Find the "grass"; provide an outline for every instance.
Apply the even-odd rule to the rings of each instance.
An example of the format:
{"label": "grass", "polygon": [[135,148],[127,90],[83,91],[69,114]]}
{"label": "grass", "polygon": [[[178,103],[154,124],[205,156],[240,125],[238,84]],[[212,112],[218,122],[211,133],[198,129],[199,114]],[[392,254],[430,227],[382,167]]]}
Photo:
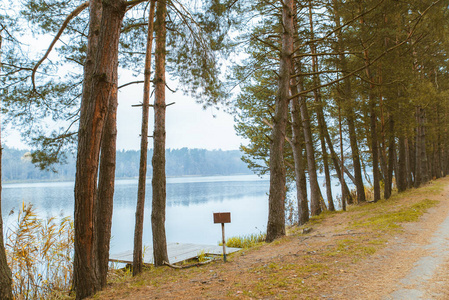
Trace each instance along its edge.
{"label": "grass", "polygon": [[[179,286],[184,286],[189,293],[199,298],[238,298],[269,298],[290,299],[295,298],[314,299],[323,292],[322,287],[331,286],[334,279],[356,269],[357,263],[386,247],[390,239],[400,233],[402,224],[410,222],[417,222],[426,211],[438,204],[437,198],[432,196],[441,192],[448,180],[441,180],[427,185],[420,189],[414,189],[400,194],[396,194],[388,200],[348,207],[348,212],[327,212],[313,219],[304,226],[314,228],[311,234],[304,235],[300,233],[302,227],[290,227],[290,235],[269,244],[264,243],[265,235],[261,234],[228,238],[227,246],[232,247],[251,248],[251,251],[240,251],[230,263],[215,262],[203,267],[181,270],[155,268],[144,273],[140,279],[130,278],[113,288],[122,295],[131,295],[144,285],[142,280],[146,283],[149,296],[160,296],[169,291],[175,295]],[[325,239],[315,239],[324,228],[327,235]],[[113,295],[114,291],[102,295]],[[248,261],[245,257],[252,257]]]}
{"label": "grass", "polygon": [[368,228],[371,230],[376,230],[387,231],[401,228],[401,223],[411,222],[415,222],[430,208],[438,204],[438,201],[427,199],[425,199],[410,206],[405,206],[395,207],[392,205],[386,205],[384,202],[382,207],[375,207],[371,212],[367,211],[357,214],[353,217],[354,220],[349,228]]}
{"label": "grass", "polygon": [[[265,242],[266,234],[262,233],[258,233],[260,234],[253,234],[241,236],[231,237],[226,240],[226,245],[227,247],[236,248],[241,248],[248,249],[262,244]],[[220,247],[223,243],[219,243]]]}

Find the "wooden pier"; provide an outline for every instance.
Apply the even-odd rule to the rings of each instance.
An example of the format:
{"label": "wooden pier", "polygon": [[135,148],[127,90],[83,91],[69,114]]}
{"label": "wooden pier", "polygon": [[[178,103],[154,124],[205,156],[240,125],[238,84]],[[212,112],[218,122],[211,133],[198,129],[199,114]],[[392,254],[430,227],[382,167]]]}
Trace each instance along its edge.
{"label": "wooden pier", "polygon": [[[222,255],[223,251],[222,246],[206,245],[202,245],[186,243],[167,243],[167,250],[169,258],[169,263],[173,264],[191,259],[197,258],[203,252],[206,256],[210,255]],[[133,251],[128,251],[120,253],[110,255],[110,261],[113,262],[132,264],[133,260]],[[143,260],[145,264],[153,264],[153,250],[151,246],[145,249],[144,253]],[[242,249],[238,248],[232,248],[226,247],[226,253],[228,254],[236,252]]]}

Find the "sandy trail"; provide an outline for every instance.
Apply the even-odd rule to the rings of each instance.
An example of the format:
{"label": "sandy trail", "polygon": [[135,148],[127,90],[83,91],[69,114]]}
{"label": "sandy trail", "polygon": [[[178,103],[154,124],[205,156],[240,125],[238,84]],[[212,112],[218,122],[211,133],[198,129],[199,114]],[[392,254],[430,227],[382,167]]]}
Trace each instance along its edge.
{"label": "sandy trail", "polygon": [[378,252],[354,268],[351,273],[334,285],[334,289],[327,299],[399,299],[403,300],[420,299],[449,299],[449,186],[448,184],[440,194],[431,198],[440,202],[437,206],[431,209],[416,223],[404,224],[405,232],[390,240],[388,247]]}
{"label": "sandy trail", "polygon": [[437,231],[432,236],[429,244],[419,246],[427,255],[420,257],[414,264],[414,266],[406,276],[401,279],[397,285],[396,291],[390,294],[386,299],[448,299],[440,292],[431,292],[431,285],[434,285],[436,280],[435,278],[437,269],[444,264],[449,257],[449,216],[447,216],[445,220],[440,224]]}

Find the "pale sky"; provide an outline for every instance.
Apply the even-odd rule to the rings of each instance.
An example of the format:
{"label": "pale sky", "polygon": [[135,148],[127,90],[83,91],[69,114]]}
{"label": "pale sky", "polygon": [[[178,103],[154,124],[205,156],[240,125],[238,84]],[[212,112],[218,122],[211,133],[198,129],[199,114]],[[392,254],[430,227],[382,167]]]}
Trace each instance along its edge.
{"label": "pale sky", "polygon": [[[167,107],[166,124],[166,148],[180,148],[184,147],[193,148],[232,150],[238,149],[243,140],[235,134],[233,117],[225,112],[212,108],[203,110],[201,105],[179,91],[174,94],[166,89],[166,103],[177,102],[174,105]],[[142,102],[143,84],[139,84],[126,87],[119,91],[118,124],[117,149],[134,150],[140,149],[141,114],[141,107],[130,107]],[[43,55],[53,39],[53,35],[41,35],[35,36],[23,35],[24,44],[28,46],[28,51],[40,59]],[[19,133],[13,129],[6,127],[2,133],[2,140],[7,146],[22,149],[29,149],[30,147],[21,142]],[[129,71],[119,69],[119,85],[129,82],[143,79],[133,77]],[[153,110],[150,108],[149,135],[153,133]],[[57,51],[53,50],[48,59],[59,60]],[[177,88],[176,84],[169,81],[169,87],[173,89]],[[152,140],[149,140],[149,148],[152,148]],[[61,41],[57,41],[56,48],[60,45]],[[154,103],[152,98],[149,103]],[[62,40],[68,37],[62,36]]]}
{"label": "pale sky", "polygon": [[[192,148],[202,148],[211,150],[215,149],[230,150],[237,150],[244,141],[235,134],[233,117],[225,112],[214,108],[202,109],[202,105],[198,104],[192,99],[179,91],[173,94],[167,88],[166,97],[166,103],[174,102],[177,104],[167,107],[166,122],[166,148],[178,149],[183,147]],[[119,92],[117,150],[136,150],[140,149],[141,114],[142,115],[141,107],[132,107],[133,104],[138,104],[142,102],[143,84],[137,84],[122,88]],[[2,133],[2,137],[3,141],[7,146],[22,149],[31,148],[20,141],[20,134],[7,126]],[[119,85],[137,79],[126,75],[126,71],[122,73]],[[152,135],[154,118],[152,109],[150,109],[149,131],[149,135]],[[152,148],[152,140],[149,138],[149,148]],[[173,83],[170,87],[175,89],[176,85]]]}
{"label": "pale sky", "polygon": [[[203,148],[211,150],[215,149],[230,150],[234,150],[238,149],[243,140],[235,134],[233,117],[221,110],[210,108],[203,110],[202,105],[198,104],[194,100],[180,92],[173,93],[166,89],[166,104],[174,102],[176,103],[166,108],[166,148]],[[143,85],[139,84],[126,87],[120,90],[119,95],[117,149],[140,149],[141,114],[142,115],[141,107],[130,107],[134,104],[142,103]],[[152,135],[154,118],[153,117],[154,110],[150,107],[149,135]],[[119,85],[127,82],[136,80],[122,73]],[[169,83],[170,88],[176,88],[176,83]],[[152,147],[152,140],[149,140],[149,147]],[[150,102],[153,103],[153,97]]]}

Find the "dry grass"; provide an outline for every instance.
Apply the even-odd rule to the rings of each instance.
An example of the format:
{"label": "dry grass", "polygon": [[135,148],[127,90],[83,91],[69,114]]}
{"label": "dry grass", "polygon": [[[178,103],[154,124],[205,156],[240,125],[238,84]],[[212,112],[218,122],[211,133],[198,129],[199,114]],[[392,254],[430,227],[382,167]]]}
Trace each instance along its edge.
{"label": "dry grass", "polygon": [[13,277],[13,292],[16,299],[63,299],[67,297],[67,292],[70,287],[73,273],[72,269],[73,261],[73,240],[74,236],[73,223],[70,218],[64,218],[57,222],[55,218],[43,220],[38,218],[32,206],[23,204],[21,209],[18,213],[16,221],[6,234],[6,248],[8,263],[11,269]]}

